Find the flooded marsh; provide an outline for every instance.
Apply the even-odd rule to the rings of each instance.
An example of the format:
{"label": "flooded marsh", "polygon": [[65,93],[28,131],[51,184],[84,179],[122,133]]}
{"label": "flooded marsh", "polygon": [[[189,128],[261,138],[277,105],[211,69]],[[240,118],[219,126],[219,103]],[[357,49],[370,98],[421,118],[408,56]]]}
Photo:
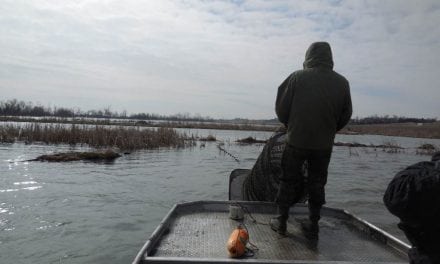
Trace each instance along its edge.
{"label": "flooded marsh", "polygon": [[[89,151],[93,148],[83,146],[12,143],[0,143],[0,253],[3,263],[27,263],[32,261],[40,263],[129,263],[143,244],[173,205],[178,202],[200,200],[226,200],[228,196],[228,178],[231,171],[237,168],[251,168],[265,144],[239,144],[235,140],[250,137],[260,140],[268,139],[272,133],[267,132],[177,129],[176,131],[195,137],[214,136],[217,141],[199,141],[191,147],[174,149],[166,148],[134,151],[109,163],[96,163],[84,161],[75,161],[66,163],[24,162],[20,161],[55,152]],[[413,163],[431,158],[425,155],[416,155],[417,148],[423,144],[431,144],[439,148],[440,140],[419,139],[378,136],[338,135],[336,141],[378,145],[393,142],[404,148],[401,152],[392,153],[372,148],[353,148],[335,145],[329,170],[329,178],[326,191],[327,197],[327,206],[346,209],[400,237],[404,235],[396,228],[397,219],[388,213],[382,203],[382,196],[386,186],[396,172]],[[219,149],[219,143],[225,151]]]}

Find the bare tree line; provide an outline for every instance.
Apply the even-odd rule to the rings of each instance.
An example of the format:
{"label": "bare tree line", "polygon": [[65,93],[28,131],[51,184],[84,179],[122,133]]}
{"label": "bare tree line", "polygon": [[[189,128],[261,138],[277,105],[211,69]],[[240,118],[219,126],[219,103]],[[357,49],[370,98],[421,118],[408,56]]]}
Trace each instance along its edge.
{"label": "bare tree line", "polygon": [[[162,115],[151,113],[140,113],[128,114],[125,110],[121,112],[113,111],[109,107],[99,110],[93,110],[83,111],[78,108],[72,109],[74,108],[42,106],[41,104],[34,104],[31,102],[18,101],[17,99],[10,99],[12,100],[0,101],[0,116],[18,116],[41,117],[75,117],[98,118],[138,119],[141,120],[156,120],[179,121],[209,122],[218,121],[226,121],[224,120],[216,120],[210,117],[205,117],[198,114],[192,115],[188,113],[180,113],[173,115]],[[357,117],[350,120],[350,125],[376,124],[407,123],[429,123],[436,122],[437,118],[416,118],[393,115],[394,116],[384,115],[382,116],[375,115],[362,118]],[[271,119],[269,120],[257,120],[260,121],[266,121],[269,123],[278,123],[277,119]],[[233,120],[250,121],[246,119],[237,118]]]}
{"label": "bare tree line", "polygon": [[402,123],[432,123],[437,121],[437,119],[435,118],[415,118],[399,116],[395,115],[391,116],[387,115],[382,116],[374,115],[375,116],[371,116],[363,118],[357,118],[351,119],[350,124],[354,125],[373,124],[381,124]]}
{"label": "bare tree line", "polygon": [[0,101],[0,116],[21,116],[44,117],[77,117],[100,118],[138,119],[145,120],[160,120],[179,121],[183,120],[188,121],[213,121],[215,120],[209,117],[204,117],[199,114],[192,115],[188,113],[180,113],[173,115],[163,115],[148,113],[136,113],[128,115],[126,110],[120,112],[116,111],[112,111],[110,107],[98,110],[93,110],[83,111],[78,108],[74,108],[42,106],[41,104],[34,104],[31,102],[19,101],[16,99],[10,99],[12,100]]}

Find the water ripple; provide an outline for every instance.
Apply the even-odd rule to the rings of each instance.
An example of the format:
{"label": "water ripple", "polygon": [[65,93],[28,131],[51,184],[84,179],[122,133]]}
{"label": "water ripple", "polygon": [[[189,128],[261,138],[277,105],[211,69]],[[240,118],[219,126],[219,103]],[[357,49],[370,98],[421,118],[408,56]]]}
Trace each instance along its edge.
{"label": "water ripple", "polygon": [[26,185],[35,184],[38,182],[32,181],[26,181],[22,182],[15,182],[12,184],[17,185]]}

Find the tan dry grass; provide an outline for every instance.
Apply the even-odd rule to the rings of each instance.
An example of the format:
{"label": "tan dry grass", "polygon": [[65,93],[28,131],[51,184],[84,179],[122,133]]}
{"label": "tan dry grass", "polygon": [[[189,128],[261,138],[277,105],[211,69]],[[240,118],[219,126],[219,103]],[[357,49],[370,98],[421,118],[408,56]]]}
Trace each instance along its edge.
{"label": "tan dry grass", "polygon": [[436,122],[434,123],[426,123],[422,124],[410,123],[388,124],[380,124],[358,125],[350,125],[344,128],[340,133],[343,134],[371,134],[375,135],[396,136],[406,137],[425,138],[431,138],[440,139],[440,122]]}
{"label": "tan dry grass", "polygon": [[186,145],[187,137],[171,128],[155,128],[146,129],[142,128],[128,127],[80,126],[74,125],[68,126],[59,124],[53,125],[43,125],[35,123],[23,126],[3,125],[0,126],[0,142],[6,142],[23,141],[27,143],[42,142],[49,144],[86,144],[92,147],[101,148],[116,147],[122,150],[150,149],[164,147],[182,147]]}

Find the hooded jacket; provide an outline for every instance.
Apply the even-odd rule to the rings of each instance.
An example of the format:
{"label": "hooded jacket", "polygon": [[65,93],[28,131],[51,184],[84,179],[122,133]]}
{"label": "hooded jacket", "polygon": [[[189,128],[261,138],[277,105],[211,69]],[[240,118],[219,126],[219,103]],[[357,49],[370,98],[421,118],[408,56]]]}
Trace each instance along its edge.
{"label": "hooded jacket", "polygon": [[343,128],[349,122],[352,112],[352,105],[348,81],[341,75],[333,71],[333,60],[330,45],[325,42],[316,42],[311,45],[307,51],[303,65],[304,69],[293,72],[279,87],[277,95],[275,108],[279,121],[287,126],[287,143],[294,147],[306,149],[327,149],[332,148],[336,132]]}

